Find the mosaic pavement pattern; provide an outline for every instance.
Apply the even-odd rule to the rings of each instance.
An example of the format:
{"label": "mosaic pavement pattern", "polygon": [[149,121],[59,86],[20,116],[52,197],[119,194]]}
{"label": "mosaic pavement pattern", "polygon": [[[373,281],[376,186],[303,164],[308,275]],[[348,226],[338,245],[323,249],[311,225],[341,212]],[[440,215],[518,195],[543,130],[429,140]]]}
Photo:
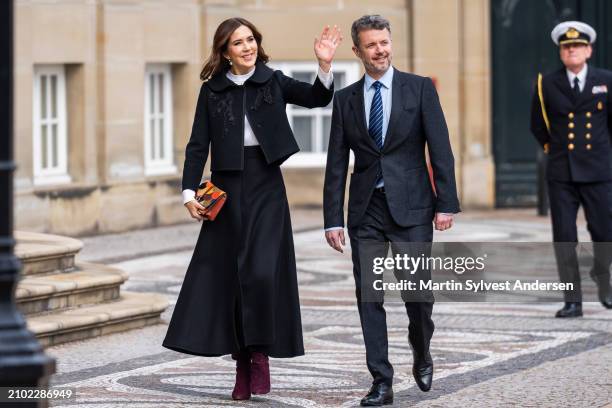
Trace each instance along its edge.
{"label": "mosaic pavement pattern", "polygon": [[[160,347],[167,326],[162,325],[49,348],[49,354],[58,358],[58,372],[51,381],[53,385],[77,388],[77,400],[52,402],[55,407],[190,407],[194,406],[239,407],[251,406],[292,407],[356,407],[371,382],[365,363],[365,354],[354,297],[354,286],[349,250],[343,255],[334,252],[326,246],[320,229],[295,233],[306,355],[300,358],[271,360],[272,393],[243,402],[232,401],[230,396],[234,379],[234,362],[227,356],[220,358],[204,358],[180,354]],[[435,331],[431,351],[436,366],[432,392],[423,393],[417,388],[411,375],[412,358],[407,338],[408,319],[402,305],[392,303],[386,307],[389,330],[389,355],[395,370],[395,406],[596,406],[601,407],[612,401],[612,312],[606,312],[597,304],[585,304],[585,318],[563,322],[552,318],[558,304],[534,304],[437,303],[434,308]],[[192,252],[180,251],[129,260],[113,264],[129,272],[130,279],[124,288],[131,291],[154,291],[167,294],[173,305]],[[563,386],[564,372],[582,375],[578,384],[591,383],[589,397],[563,396],[548,397],[545,393]],[[507,239],[511,233],[502,233],[493,226],[482,233],[493,239]],[[543,378],[544,389],[535,388],[523,375],[531,370],[533,378]],[[172,312],[171,307],[162,317],[167,322]],[[590,369],[581,363],[592,360]],[[603,359],[611,363],[596,365]],[[455,233],[454,238],[461,239],[461,234]],[[466,395],[466,389],[477,388]]]}

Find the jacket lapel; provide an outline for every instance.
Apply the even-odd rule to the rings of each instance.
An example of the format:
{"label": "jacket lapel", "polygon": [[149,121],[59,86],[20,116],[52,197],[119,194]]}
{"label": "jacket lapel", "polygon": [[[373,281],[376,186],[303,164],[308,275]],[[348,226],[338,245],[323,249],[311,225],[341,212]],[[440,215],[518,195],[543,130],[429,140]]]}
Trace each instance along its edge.
{"label": "jacket lapel", "polygon": [[576,102],[575,100],[572,89],[570,86],[567,76],[565,68],[560,69],[555,76],[555,81],[554,81],[556,85],[560,90],[568,99],[573,106]]}
{"label": "jacket lapel", "polygon": [[363,92],[365,77],[364,75],[359,82],[355,83],[356,88],[353,92],[349,102],[356,122],[359,133],[366,141],[366,143],[370,144],[375,150],[379,150],[378,147],[370,135],[366,126],[364,97],[364,90]]}
{"label": "jacket lapel", "polygon": [[594,68],[589,66],[587,70],[587,75],[584,88],[579,97],[576,103],[577,107],[578,106],[586,101],[590,100],[592,97],[592,90],[593,86],[597,85],[599,80]]}
{"label": "jacket lapel", "polygon": [[405,96],[402,88],[403,84],[398,74],[397,69],[394,68],[392,82],[391,92],[391,96],[392,102],[391,111],[386,133],[383,145],[383,150],[389,145],[392,134],[393,136],[393,131],[396,127],[396,123],[399,118],[402,114],[404,102],[402,99]]}

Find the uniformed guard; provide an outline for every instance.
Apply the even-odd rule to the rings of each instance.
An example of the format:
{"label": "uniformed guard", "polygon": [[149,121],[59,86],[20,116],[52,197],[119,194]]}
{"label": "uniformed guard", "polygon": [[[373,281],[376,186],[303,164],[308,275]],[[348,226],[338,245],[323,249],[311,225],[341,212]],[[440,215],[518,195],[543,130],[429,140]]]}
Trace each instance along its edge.
{"label": "uniformed guard", "polygon": [[592,45],[596,39],[596,31],[584,22],[569,21],[558,24],[552,31],[551,38],[559,46],[560,58],[565,67],[545,76],[539,75],[533,99],[531,117],[531,131],[547,154],[547,178],[557,265],[561,282],[574,284],[574,290],[565,291],[565,306],[557,312],[556,317],[582,317],[582,299],[576,246],[578,242],[576,220],[579,207],[583,207],[594,248],[594,265],[589,275],[597,282],[599,300],[608,309],[612,308],[612,294],[609,269],[612,255],[610,248],[612,240],[612,193],[611,146],[612,106],[610,102],[608,89],[612,90],[612,71],[595,68],[586,63],[592,53]]}

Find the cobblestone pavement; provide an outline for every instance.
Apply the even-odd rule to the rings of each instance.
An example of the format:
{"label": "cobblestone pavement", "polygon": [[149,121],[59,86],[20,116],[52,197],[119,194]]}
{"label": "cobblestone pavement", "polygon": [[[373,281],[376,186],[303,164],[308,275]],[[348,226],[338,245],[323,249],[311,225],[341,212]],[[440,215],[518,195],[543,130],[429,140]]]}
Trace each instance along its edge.
{"label": "cobblestone pavement", "polygon": [[[296,359],[271,359],[272,393],[239,403],[231,400],[234,364],[228,356],[217,358],[196,357],[167,350],[160,345],[167,327],[163,324],[49,348],[46,353],[57,358],[58,372],[52,379],[52,385],[76,387],[78,399],[52,403],[58,407],[190,407],[195,406],[346,407],[357,406],[370,385],[355,299],[349,252],[340,255],[327,247],[323,237],[319,211],[293,211],[293,217],[306,355]],[[408,320],[402,305],[387,304],[390,359],[395,369],[395,406],[442,407],[612,407],[612,373],[612,311],[606,311],[597,303],[585,303],[583,319],[559,320],[552,317],[560,303],[521,304],[517,303],[437,303],[434,308],[435,331],[431,346],[435,369],[432,392],[423,393],[416,386],[410,373],[412,359],[407,340]],[[200,225],[196,223],[127,233],[86,238],[81,260],[105,262],[129,272],[130,279],[122,288],[126,290],[165,293],[173,306],[180,287]],[[462,213],[451,231],[437,234],[436,239],[442,241],[550,241],[549,220],[531,215],[532,210]],[[161,317],[166,323],[172,314],[172,305]],[[588,240],[583,223],[580,236]]]}

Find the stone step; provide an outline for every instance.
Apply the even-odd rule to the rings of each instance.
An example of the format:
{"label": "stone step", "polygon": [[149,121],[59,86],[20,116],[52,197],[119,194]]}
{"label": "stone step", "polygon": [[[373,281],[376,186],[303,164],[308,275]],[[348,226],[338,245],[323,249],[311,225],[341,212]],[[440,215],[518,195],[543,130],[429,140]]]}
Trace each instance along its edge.
{"label": "stone step", "polygon": [[40,274],[46,274],[70,271],[74,269],[75,262],[74,260],[76,253],[82,249],[83,243],[79,240],[67,237],[55,235],[21,231],[15,231],[15,237],[17,242],[15,248],[15,253],[22,263],[22,276]]}
{"label": "stone step", "polygon": [[62,309],[114,300],[119,298],[121,285],[128,279],[128,274],[118,269],[99,264],[79,262],[75,267],[73,272],[68,272],[43,275],[27,275],[21,279],[16,288],[16,300],[19,310],[26,315],[30,315]]}
{"label": "stone step", "polygon": [[27,317],[27,328],[34,333],[43,347],[55,345],[71,341],[87,339],[107,334],[153,325],[161,322],[160,315],[169,306],[165,295],[153,293],[137,293],[124,291],[118,300],[89,306],[83,306],[72,309]]}

